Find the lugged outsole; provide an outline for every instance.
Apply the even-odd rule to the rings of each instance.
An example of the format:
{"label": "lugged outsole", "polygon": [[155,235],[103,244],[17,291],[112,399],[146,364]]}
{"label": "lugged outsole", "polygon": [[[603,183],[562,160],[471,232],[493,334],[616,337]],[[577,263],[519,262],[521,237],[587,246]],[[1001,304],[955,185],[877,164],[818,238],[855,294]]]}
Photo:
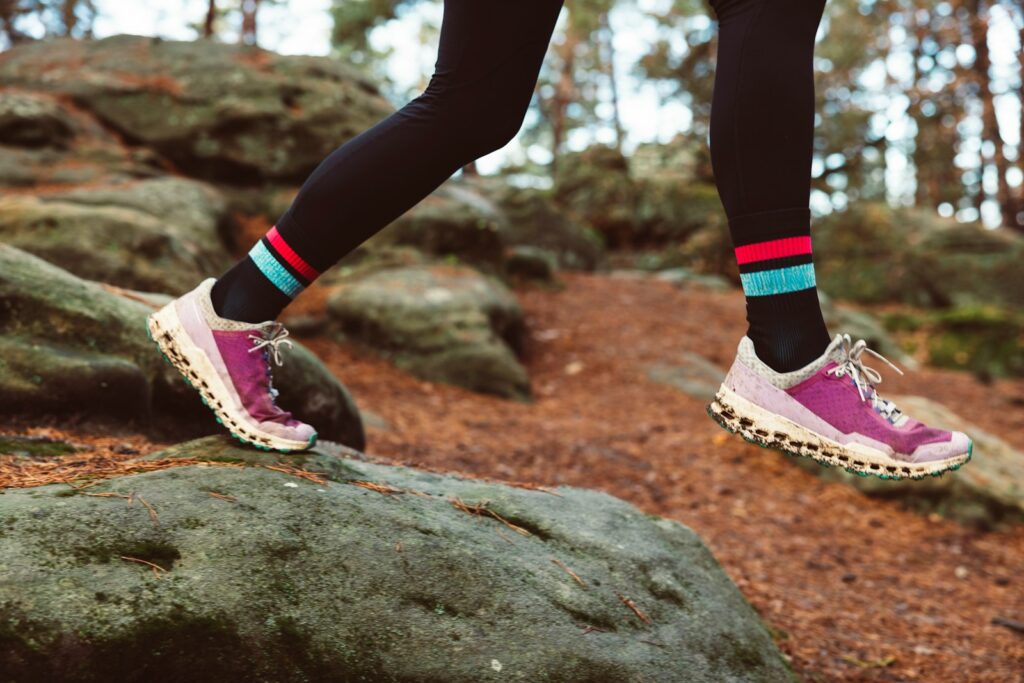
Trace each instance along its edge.
{"label": "lugged outsole", "polygon": [[874,476],[884,480],[921,480],[928,476],[938,477],[949,471],[957,470],[972,459],[974,442],[969,440],[966,458],[951,462],[942,469],[920,472],[914,463],[903,463],[885,466],[858,460],[856,456],[843,453],[831,453],[831,448],[826,445],[795,442],[783,432],[772,433],[757,428],[751,419],[741,417],[718,397],[706,406],[707,414],[726,431],[738,435],[745,440],[760,447],[779,451],[789,456],[808,458],[825,467],[839,467],[852,474],[863,477]]}
{"label": "lugged outsole", "polygon": [[[147,336],[156,346],[164,360],[178,371],[188,386],[195,390],[199,395],[202,402],[213,414],[217,422],[235,439],[244,444],[266,452],[275,452],[286,454],[302,452],[311,448],[315,445],[318,436],[315,432],[310,439],[304,446],[295,448],[278,448],[258,441],[261,437],[254,435],[247,435],[227,414],[223,414],[210,401],[217,402],[212,396],[208,397],[206,392],[202,386],[196,386],[193,382],[187,364],[183,359],[179,361],[179,357],[172,347],[173,339],[170,334],[160,331],[155,334],[153,328],[159,325],[152,314],[147,320],[146,331]],[[167,346],[161,341],[166,340]]]}

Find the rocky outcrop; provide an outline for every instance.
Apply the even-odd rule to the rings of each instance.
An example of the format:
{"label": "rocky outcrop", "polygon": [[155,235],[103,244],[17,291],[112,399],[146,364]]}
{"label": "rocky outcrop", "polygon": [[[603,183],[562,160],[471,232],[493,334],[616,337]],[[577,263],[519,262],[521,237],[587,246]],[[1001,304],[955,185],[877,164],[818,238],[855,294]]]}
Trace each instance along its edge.
{"label": "rocky outcrop", "polygon": [[[148,147],[193,176],[233,183],[266,180],[299,182],[333,149],[388,114],[391,108],[372,83],[339,61],[323,58],[280,56],[266,51],[208,41],[181,42],[131,36],[119,36],[97,41],[49,40],[22,45],[0,54],[0,79],[6,86],[53,94],[71,100],[131,144]],[[46,138],[53,141],[63,135],[59,114],[41,112],[33,115],[34,130],[48,130]],[[23,145],[37,141],[40,135],[6,133],[2,139]]]}
{"label": "rocky outcrop", "polygon": [[[11,246],[0,244],[0,413],[66,413],[126,417],[145,420],[178,433],[212,433],[218,428],[198,397],[169,365],[163,363],[155,346],[146,338],[145,317],[169,299],[165,296],[144,295],[84,280]],[[295,345],[274,378],[281,393],[280,402],[299,417],[315,425],[324,437],[361,447],[364,439],[358,412],[347,391],[310,352]]]}
{"label": "rocky outcrop", "polygon": [[650,149],[633,163],[614,148],[599,145],[560,157],[554,181],[554,197],[570,216],[597,231],[611,247],[643,247],[680,243],[702,228],[725,230],[721,203],[714,185],[696,174],[693,141],[682,139],[658,153]]}
{"label": "rocky outcrop", "polygon": [[508,247],[529,247],[542,249],[553,255],[560,269],[592,271],[602,265],[604,258],[604,245],[601,236],[594,230],[585,227],[570,218],[567,213],[557,206],[550,191],[527,187],[519,187],[502,178],[489,178],[481,177],[472,180],[472,186],[485,196],[491,198],[503,215],[502,231],[503,243]]}
{"label": "rocky outcrop", "polygon": [[868,303],[899,302],[928,307],[958,305],[999,305],[1018,307],[1024,305],[1024,270],[1020,266],[1024,256],[1024,239],[1003,230],[987,230],[979,224],[961,224],[923,209],[892,208],[883,204],[859,202],[847,210],[823,218],[815,224],[815,253],[823,257],[815,262],[819,286],[832,296]]}
{"label": "rocky outcrop", "polygon": [[5,89],[0,101],[0,187],[20,188],[72,186],[80,183],[115,182],[167,173],[159,155],[147,149],[130,147],[93,117],[62,98],[44,93],[14,90],[5,82]]}
{"label": "rocky outcrop", "polygon": [[225,217],[225,204],[215,189],[195,181],[170,177],[103,186],[88,186],[64,192],[33,196],[19,195],[0,198],[0,241],[30,252],[79,276],[133,289],[180,294],[192,288],[198,280],[220,273],[230,263],[218,229]]}
{"label": "rocky outcrop", "polygon": [[461,183],[449,181],[371,239],[366,246],[370,249],[381,246],[401,246],[414,247],[425,254],[439,258],[453,258],[494,274],[501,274],[505,245],[506,219],[500,210],[486,197]]}
{"label": "rocky outcrop", "polygon": [[[80,493],[61,485],[10,491],[0,497],[0,559],[6,581],[0,582],[0,670],[12,681],[197,680],[440,681],[451,683],[512,680],[568,683],[602,681],[779,682],[793,679],[762,623],[698,537],[680,523],[646,514],[608,494],[576,488],[528,489],[361,461],[356,453],[324,445],[312,453],[285,459],[234,447],[224,437],[181,445],[151,458],[191,458],[186,466],[115,478]],[[266,468],[298,466],[322,474],[316,481]]]}
{"label": "rocky outcrop", "polygon": [[899,500],[922,512],[936,512],[970,525],[988,528],[1005,521],[1024,522],[1024,454],[1001,439],[971,424],[937,402],[919,396],[889,396],[904,412],[921,421],[964,432],[974,439],[973,459],[961,469],[938,478],[930,477],[920,481],[905,480],[891,481],[868,477],[859,477],[836,468],[824,468],[803,458],[793,460],[827,480],[843,482],[869,495]]}
{"label": "rocky outcrop", "polygon": [[375,271],[342,284],[328,300],[329,316],[345,339],[360,342],[392,359],[397,366],[425,379],[453,384],[477,391],[523,400],[529,396],[529,381],[524,368],[516,359],[515,351],[521,348],[524,326],[522,312],[513,294],[499,282],[466,267],[435,265],[421,265]]}
{"label": "rocky outcrop", "polygon": [[1024,376],[1024,346],[1020,341],[1024,336],[1024,315],[1018,309],[989,306],[964,306],[940,311],[917,311],[903,310],[890,312],[884,315],[885,324],[895,335],[906,335],[908,345],[913,344],[930,365],[970,371],[985,380],[1005,376]]}

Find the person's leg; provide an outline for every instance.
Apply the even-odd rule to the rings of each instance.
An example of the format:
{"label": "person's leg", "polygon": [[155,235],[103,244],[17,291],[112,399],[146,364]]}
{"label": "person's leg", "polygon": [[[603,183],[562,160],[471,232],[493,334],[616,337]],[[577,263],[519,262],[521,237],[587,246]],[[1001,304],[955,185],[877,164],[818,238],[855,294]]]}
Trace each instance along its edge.
{"label": "person's leg", "polygon": [[272,380],[272,363],[282,364],[281,346],[289,344],[286,330],[273,319],[308,284],[349,251],[417,203],[463,165],[507,143],[521,127],[562,0],[445,0],[440,50],[434,77],[421,97],[332,153],[310,176],[293,205],[247,256],[215,282],[212,277],[147,318],[148,331],[166,357],[188,380],[233,436],[259,447],[293,452],[310,447],[317,438],[316,431],[277,406]]}
{"label": "person's leg", "polygon": [[376,232],[407,211],[465,164],[505,145],[517,133],[524,119],[562,0],[445,0],[438,58],[434,74],[425,92],[393,115],[338,148],[309,177],[292,206],[245,258],[218,280],[211,292],[215,310],[222,317],[254,323],[273,319],[309,282]]}
{"label": "person's leg", "polygon": [[809,201],[814,119],[813,46],[826,0],[710,0],[719,23],[719,44],[711,117],[710,144],[715,179],[727,216],[747,301],[748,334],[760,359],[777,371],[786,372],[805,366],[821,354],[831,341],[820,311],[811,256]]}
{"label": "person's leg", "polygon": [[719,20],[720,44],[712,111],[711,148],[715,177],[728,218],[747,301],[749,331],[739,344],[736,360],[707,411],[718,423],[752,442],[841,467],[861,475],[873,474],[887,479],[918,478],[958,468],[971,457],[972,443],[964,433],[931,428],[909,417],[875,391],[881,375],[865,364],[866,344],[841,334],[830,340],[820,312],[811,257],[808,200],[813,137],[814,98],[812,60],[814,39],[825,0],[711,0]]}

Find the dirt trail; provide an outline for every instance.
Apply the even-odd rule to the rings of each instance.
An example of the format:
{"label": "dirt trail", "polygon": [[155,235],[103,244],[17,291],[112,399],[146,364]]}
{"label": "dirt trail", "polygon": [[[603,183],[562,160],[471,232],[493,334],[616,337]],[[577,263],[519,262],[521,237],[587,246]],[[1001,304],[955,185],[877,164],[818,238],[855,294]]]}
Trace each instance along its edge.
{"label": "dirt trail", "polygon": [[[663,282],[613,279],[606,276],[569,275],[564,291],[520,290],[531,333],[527,360],[537,399],[529,406],[481,397],[459,389],[420,382],[367,355],[323,340],[310,344],[352,390],[360,406],[387,423],[369,430],[369,452],[406,461],[478,475],[600,488],[652,512],[682,521],[702,535],[735,581],[775,631],[797,670],[808,681],[1021,681],[1024,670],[1024,636],[990,623],[994,617],[1024,619],[1024,528],[982,534],[938,518],[924,518],[894,503],[869,499],[842,485],[825,483],[777,455],[725,434],[706,416],[702,402],[646,378],[647,365],[672,362],[689,350],[727,367],[744,328],[742,295],[681,291]],[[963,416],[1019,445],[1024,434],[1024,412],[1012,399],[1024,393],[1024,381],[1002,382],[987,388],[963,373],[928,370],[884,382],[892,392],[926,395],[945,403]]]}
{"label": "dirt trail", "polygon": [[[991,623],[997,617],[1024,621],[1024,526],[984,534],[936,517],[920,517],[895,503],[869,499],[842,485],[825,483],[776,455],[723,433],[705,414],[702,402],[646,378],[647,365],[673,362],[688,350],[727,367],[743,329],[741,294],[681,291],[666,283],[591,275],[563,275],[564,290],[520,289],[531,333],[526,355],[537,401],[522,405],[416,380],[367,353],[323,339],[304,340],[347,385],[368,417],[369,452],[404,462],[477,475],[549,485],[566,484],[598,488],[628,500],[647,511],[677,519],[698,532],[773,630],[801,676],[807,681],[1024,681],[1024,635]],[[887,374],[885,389],[895,393],[916,393],[942,401],[964,417],[1018,445],[1024,442],[1024,410],[1014,401],[1024,394],[1024,381],[1002,381],[987,387],[961,373],[925,369],[899,379]],[[301,308],[315,314],[324,300],[313,287]],[[96,450],[109,460],[112,441],[106,440]],[[79,441],[91,441],[87,435],[71,433]],[[149,449],[132,437],[134,448]]]}

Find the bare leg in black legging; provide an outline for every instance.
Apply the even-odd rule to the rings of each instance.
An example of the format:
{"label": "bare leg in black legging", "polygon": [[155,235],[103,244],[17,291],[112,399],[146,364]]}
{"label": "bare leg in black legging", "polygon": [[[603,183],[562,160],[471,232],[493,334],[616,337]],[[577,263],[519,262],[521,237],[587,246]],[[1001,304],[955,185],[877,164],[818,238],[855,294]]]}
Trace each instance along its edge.
{"label": "bare leg in black legging", "polygon": [[337,149],[310,175],[292,206],[247,256],[217,281],[211,294],[216,313],[226,318],[253,323],[273,319],[315,277],[424,198],[462,166],[507,144],[521,127],[562,2],[558,0],[445,0],[439,52],[435,72],[425,92],[394,114]]}
{"label": "bare leg in black legging", "polygon": [[711,118],[710,144],[715,178],[728,219],[747,298],[748,336],[752,339],[759,358],[778,372],[797,370],[818,357],[830,342],[819,306],[811,261],[809,200],[815,100],[813,74],[814,40],[826,0],[710,0],[719,22],[719,46]]}

